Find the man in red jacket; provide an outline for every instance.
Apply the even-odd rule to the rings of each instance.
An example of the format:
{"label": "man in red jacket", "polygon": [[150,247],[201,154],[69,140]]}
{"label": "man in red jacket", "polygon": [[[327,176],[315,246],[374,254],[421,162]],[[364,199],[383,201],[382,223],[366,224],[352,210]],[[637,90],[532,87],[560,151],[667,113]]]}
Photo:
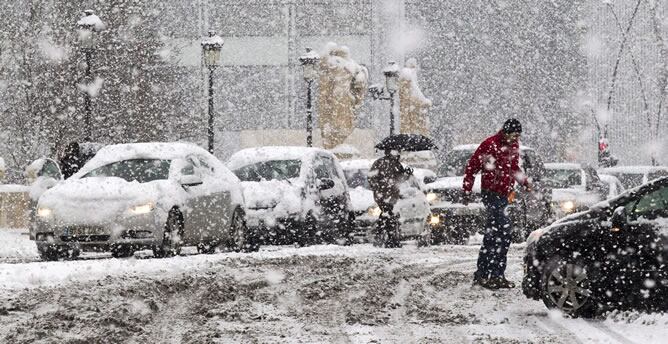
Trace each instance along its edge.
{"label": "man in red jacket", "polygon": [[480,250],[477,265],[477,270],[474,275],[474,283],[489,289],[514,288],[514,283],[507,280],[504,275],[506,267],[506,258],[511,239],[512,231],[511,224],[505,212],[508,203],[508,199],[516,180],[530,190],[529,180],[519,167],[519,140],[522,130],[521,124],[517,119],[511,118],[505,122],[501,131],[483,141],[470,159],[467,165],[463,184],[464,196],[464,203],[467,204],[471,194],[476,174],[482,172],[481,194],[483,203],[487,210],[487,224],[485,228],[483,243]]}

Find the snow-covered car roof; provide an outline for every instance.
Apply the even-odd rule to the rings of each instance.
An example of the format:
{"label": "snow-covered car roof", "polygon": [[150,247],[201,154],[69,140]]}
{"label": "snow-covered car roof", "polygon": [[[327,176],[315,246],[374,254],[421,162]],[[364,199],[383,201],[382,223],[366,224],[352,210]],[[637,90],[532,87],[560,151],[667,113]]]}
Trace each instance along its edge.
{"label": "snow-covered car roof", "polygon": [[[474,151],[478,148],[479,144],[463,144],[465,145],[460,145],[454,146],[451,150]],[[528,146],[522,145],[520,145],[520,150],[534,150],[534,149]]]}
{"label": "snow-covered car roof", "polygon": [[369,159],[356,159],[352,160],[346,160],[340,161],[340,164],[343,170],[351,170],[370,169],[372,165],[375,160]]}
{"label": "snow-covered car roof", "polygon": [[636,166],[619,166],[604,168],[597,170],[601,173],[606,174],[617,174],[622,173],[622,174],[626,173],[635,174],[644,174],[663,170],[668,171],[668,167],[664,166],[646,166],[638,165]]}
{"label": "snow-covered car roof", "polygon": [[151,142],[147,143],[137,143],[110,145],[100,149],[93,158],[82,167],[72,178],[77,178],[97,168],[119,161],[133,159],[152,159],[171,160],[179,158],[183,158],[191,154],[198,154],[207,156],[211,156],[206,150],[194,144],[179,142]]}
{"label": "snow-covered car roof", "polygon": [[312,147],[292,146],[267,146],[263,147],[259,147],[243,149],[233,154],[229,159],[226,164],[232,171],[242,167],[260,162],[276,160],[302,160],[316,153],[321,153],[332,157],[332,153],[324,149]]}
{"label": "snow-covered car roof", "polygon": [[544,165],[545,169],[552,170],[581,170],[582,166],[578,163],[545,163]]}

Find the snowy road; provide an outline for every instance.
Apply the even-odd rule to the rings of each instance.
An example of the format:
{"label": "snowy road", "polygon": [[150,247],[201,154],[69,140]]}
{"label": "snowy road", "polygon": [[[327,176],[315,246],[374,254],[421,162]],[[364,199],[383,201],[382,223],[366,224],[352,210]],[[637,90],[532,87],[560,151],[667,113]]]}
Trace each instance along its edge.
{"label": "snowy road", "polygon": [[[490,291],[471,286],[471,275],[475,267],[478,246],[439,246],[423,249],[409,243],[400,249],[379,249],[366,244],[351,247],[319,246],[305,248],[267,247],[254,254],[220,253],[209,255],[190,255],[167,259],[151,259],[149,254],[121,260],[102,255],[75,261],[39,262],[31,242],[17,231],[0,229],[0,343],[119,343],[265,343],[269,342],[396,343],[663,343],[668,336],[668,315],[655,314],[617,313],[598,320],[567,319],[546,310],[542,303],[525,299],[519,288],[508,291]],[[513,246],[510,251],[508,278],[519,282],[522,276],[521,265],[523,246]]]}

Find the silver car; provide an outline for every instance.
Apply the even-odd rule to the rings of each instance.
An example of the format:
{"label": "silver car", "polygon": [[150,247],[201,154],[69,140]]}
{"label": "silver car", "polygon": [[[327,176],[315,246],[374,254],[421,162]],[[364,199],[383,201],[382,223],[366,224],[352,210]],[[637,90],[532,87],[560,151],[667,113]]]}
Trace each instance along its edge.
{"label": "silver car", "polygon": [[76,256],[82,251],[110,251],[114,257],[129,257],[136,250],[151,248],[156,258],[180,254],[181,245],[197,245],[199,251],[210,253],[220,244],[226,244],[236,250],[257,250],[257,244],[247,233],[242,205],[243,201],[238,179],[215,157],[196,145],[184,143],[138,143],[106,146],[75,175],[45,192],[38,201],[35,239],[41,257],[45,260],[55,260],[69,256]]}

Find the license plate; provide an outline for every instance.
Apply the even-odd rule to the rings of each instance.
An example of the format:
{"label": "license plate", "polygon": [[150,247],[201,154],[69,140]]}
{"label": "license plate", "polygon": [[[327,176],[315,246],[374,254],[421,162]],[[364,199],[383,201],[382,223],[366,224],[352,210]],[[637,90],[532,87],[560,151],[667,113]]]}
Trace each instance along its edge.
{"label": "license plate", "polygon": [[65,235],[68,236],[83,236],[97,234],[97,228],[93,227],[74,227],[72,228],[66,228],[65,231]]}

